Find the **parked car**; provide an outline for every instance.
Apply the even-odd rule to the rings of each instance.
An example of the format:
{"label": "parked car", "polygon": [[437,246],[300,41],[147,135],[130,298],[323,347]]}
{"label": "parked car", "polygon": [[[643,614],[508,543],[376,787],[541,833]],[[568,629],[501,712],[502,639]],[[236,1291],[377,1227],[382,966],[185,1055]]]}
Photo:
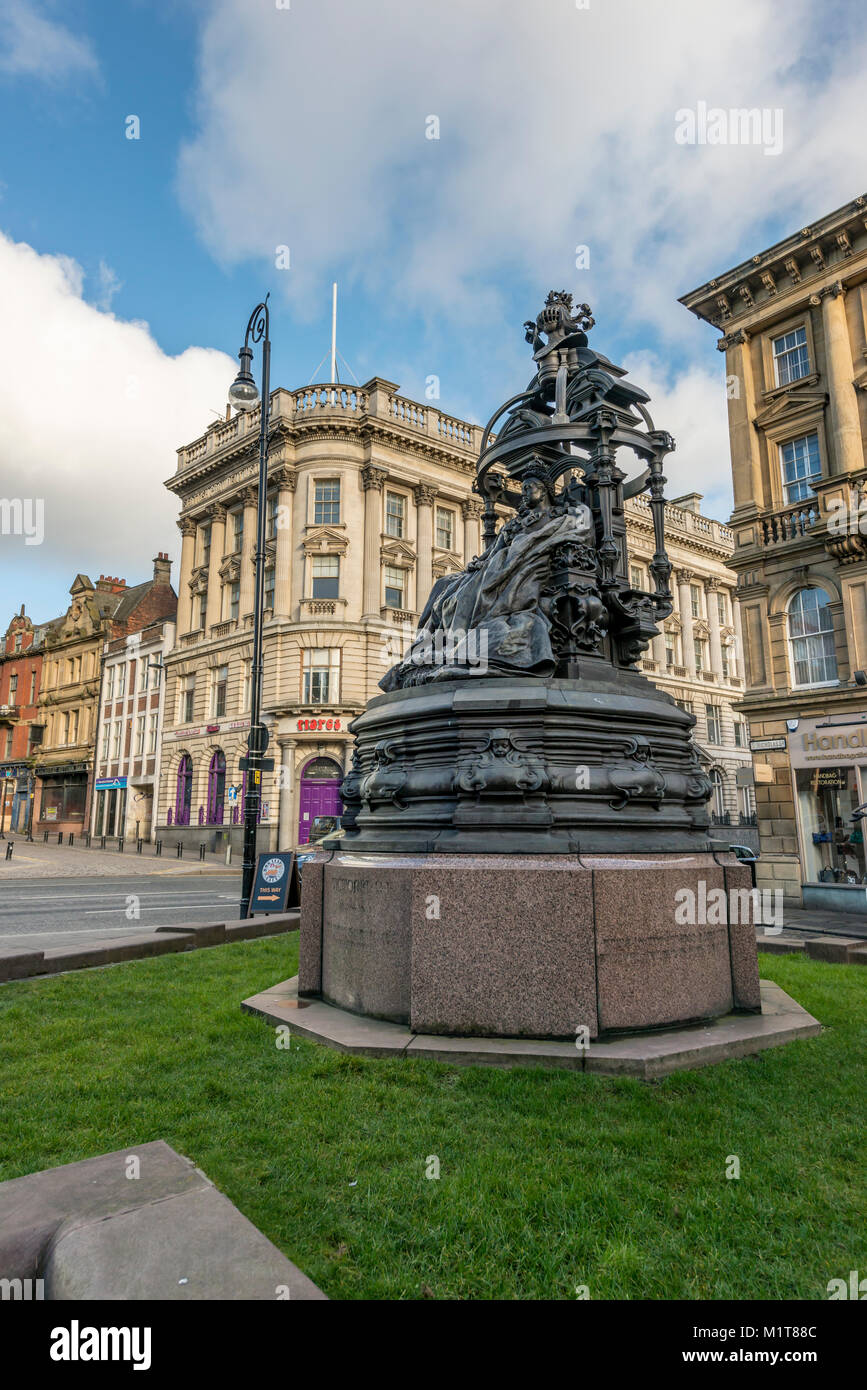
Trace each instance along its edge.
{"label": "parked car", "polygon": [[340,816],[321,816],[314,818],[311,827],[311,837],[309,843],[299,846],[296,850],[296,865],[300,879],[304,864],[320,849],[337,848],[342,837],[341,820]]}
{"label": "parked car", "polygon": [[753,888],[756,888],[756,870],[755,866],[759,857],[759,851],[747,846],[732,844],[727,847],[737,858],[741,862],[749,866],[751,874]]}

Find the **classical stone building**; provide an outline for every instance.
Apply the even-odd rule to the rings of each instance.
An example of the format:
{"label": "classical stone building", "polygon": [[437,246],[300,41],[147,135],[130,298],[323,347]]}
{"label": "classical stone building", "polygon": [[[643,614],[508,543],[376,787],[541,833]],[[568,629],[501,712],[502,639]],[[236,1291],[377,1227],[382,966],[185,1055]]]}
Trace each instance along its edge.
{"label": "classical stone building", "polygon": [[725,353],[734,498],[732,567],[737,572],[748,686],[740,708],[749,722],[754,756],[761,848],[760,883],[784,889],[789,899],[863,908],[863,889],[851,885],[865,875],[863,834],[851,815],[867,796],[867,507],[862,508],[867,470],[864,443],[867,430],[867,195],[827,215],[682,298],[687,308],[723,333],[716,346]]}
{"label": "classical stone building", "polygon": [[[339,808],[337,789],[350,754],[349,724],[378,690],[378,681],[405,648],[435,577],[462,568],[480,549],[480,501],[471,491],[482,430],[399,394],[395,384],[376,378],[357,388],[328,385],[272,392],[265,599],[263,708],[275,770],[264,773],[260,848],[285,848],[307,840],[313,817]],[[159,832],[182,840],[241,843],[244,775],[238,764],[246,749],[249,721],[259,411],[213,424],[201,438],[178,450],[178,472],[166,483],[181,502],[182,551],[176,649],[167,657]],[[717,804],[722,823],[751,812],[748,797],[739,801],[737,774],[750,757],[736,745],[730,700],[740,693],[731,604],[732,577],[725,568],[732,542],[726,528],[700,515],[695,496],[670,509],[672,559],[685,570],[679,606],[646,669],[698,716],[697,738],[720,782]],[[638,502],[629,505],[637,555],[649,561],[653,549],[649,510]]]}
{"label": "classical stone building", "polygon": [[33,624],[22,606],[7,628],[0,653],[0,833],[10,830],[26,833],[30,827],[34,788],[33,763],[43,733],[38,704],[42,668],[44,632]]}
{"label": "classical stone building", "polygon": [[154,561],[154,578],[130,588],[123,579],[101,576],[95,585],[85,574],[77,575],[70,589],[71,603],[65,614],[45,625],[43,675],[38,704],[45,733],[34,764],[39,786],[33,831],[83,832],[89,822],[89,797],[100,702],[103,643],[135,631],[162,616],[173,615],[177,601],[169,581],[169,562],[163,554]]}

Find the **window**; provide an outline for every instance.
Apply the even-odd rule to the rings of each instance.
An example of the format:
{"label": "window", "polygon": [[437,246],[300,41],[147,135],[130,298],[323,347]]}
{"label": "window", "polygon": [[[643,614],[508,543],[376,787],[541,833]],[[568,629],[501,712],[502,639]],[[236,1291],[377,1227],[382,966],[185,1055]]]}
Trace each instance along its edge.
{"label": "window", "polygon": [[194,709],[195,679],[194,675],[185,675],[181,679],[179,723],[191,723],[194,717]]}
{"label": "window", "polygon": [[304,655],[303,702],[309,704],[336,704],[339,699],[340,648],[306,649]]}
{"label": "window", "polygon": [[391,537],[402,538],[405,532],[405,516],[406,500],[403,495],[387,491],[386,498],[386,534]]}
{"label": "window", "polygon": [[739,792],[740,814],[748,822],[753,821],[756,813],[755,795],[753,786],[745,786],[740,788]]}
{"label": "window", "polygon": [[34,668],[31,672],[30,684],[29,701],[31,705],[35,703],[36,693],[36,672]]}
{"label": "window", "polygon": [[785,498],[787,503],[798,502],[814,495],[812,483],[821,476],[821,465],[818,435],[813,433],[779,446]]}
{"label": "window", "polygon": [[14,652],[18,653],[22,650],[23,640],[23,636],[21,632],[15,634],[14,643]]}
{"label": "window", "polygon": [[9,698],[8,703],[14,707],[17,703],[17,692],[18,674],[14,673],[10,675],[9,684]]}
{"label": "window", "polygon": [[795,686],[808,686],[836,682],[838,678],[830,600],[826,592],[818,588],[805,588],[796,593],[789,605],[788,622],[792,672]]}
{"label": "window", "polygon": [[107,760],[109,751],[109,742],[111,730],[111,724],[105,723],[102,729],[102,739],[100,756],[102,760]]}
{"label": "window", "polygon": [[161,653],[154,653],[154,660],[149,660],[148,667],[150,674],[150,689],[155,690],[159,689],[161,676],[161,663],[160,659]]}
{"label": "window", "polygon": [[135,752],[137,757],[142,757],[144,752],[145,732],[145,725],[146,719],[145,715],[138,715],[136,723],[136,731]]}
{"label": "window", "polygon": [[693,618],[699,618],[701,615],[701,592],[699,586],[690,584],[690,591],[691,614]]}
{"label": "window", "polygon": [[807,348],[806,329],[803,325],[775,339],[772,343],[776,385],[780,386],[788,384],[809,374],[809,360]]}
{"label": "window", "polygon": [[117,720],[112,723],[112,732],[111,755],[112,760],[117,760],[120,756],[122,721]]}
{"label": "window", "polygon": [[[12,728],[9,728],[6,733],[5,746],[5,753],[4,755],[7,760],[11,759],[12,753],[13,732]],[[4,788],[0,792],[0,796],[5,796],[5,783]]]}
{"label": "window", "polygon": [[209,769],[207,807],[207,824],[223,824],[226,771],[226,763],[225,756],[222,751],[218,749],[211,758]]}
{"label": "window", "polygon": [[674,647],[671,643],[666,643],[665,651],[666,661],[666,665],[670,667],[675,664],[676,655]]}
{"label": "window", "polygon": [[746,747],[748,743],[746,724],[739,719],[735,719],[733,725],[735,746],[740,747]]}
{"label": "window", "polygon": [[405,594],[405,571],[396,567],[385,566],[385,604],[390,607],[400,609],[404,608]]}
{"label": "window", "polygon": [[71,715],[69,711],[66,711],[63,716],[63,744],[68,745],[70,741]]}
{"label": "window", "polygon": [[717,614],[720,625],[726,625],[727,621],[726,596],[722,591],[718,591],[716,596],[717,608]]}
{"label": "window", "polygon": [[210,561],[211,541],[211,527],[208,526],[202,529],[202,563],[205,567],[209,566]]}
{"label": "window", "polygon": [[722,711],[718,706],[710,705],[706,705],[705,710],[707,725],[707,733],[708,741],[714,744],[722,744]]}
{"label": "window", "polygon": [[679,708],[688,713],[693,714],[694,711],[693,702],[685,699],[677,699],[675,702]]}
{"label": "window", "polygon": [[199,597],[199,629],[204,630],[206,624],[207,608],[207,591],[203,591]]}
{"label": "window", "polygon": [[725,816],[726,811],[725,804],[725,788],[723,776],[717,769],[712,772],[713,794],[713,814],[721,819]]}
{"label": "window", "polygon": [[189,825],[192,790],[192,761],[189,754],[184,754],[181,759],[178,770],[176,791],[175,814],[175,825]]}
{"label": "window", "polygon": [[695,668],[697,673],[701,673],[704,668],[704,644],[703,640],[695,637],[694,642]]}
{"label": "window", "polygon": [[230,620],[237,622],[239,615],[240,593],[240,581],[236,580],[231,583],[230,590]]}
{"label": "window", "polygon": [[139,657],[138,666],[138,689],[139,693],[146,693],[148,686],[148,663],[147,659],[143,657]]}
{"label": "window", "polygon": [[312,566],[312,597],[317,598],[337,598],[339,591],[339,557],[330,556],[314,556]]}
{"label": "window", "polygon": [[724,679],[728,680],[730,675],[729,650],[727,646],[722,646],[721,651],[721,658],[722,674]]}
{"label": "window", "polygon": [[267,497],[266,508],[266,535],[267,539],[275,539],[277,528],[277,495],[273,493]]}
{"label": "window", "polygon": [[212,707],[212,715],[217,718],[225,716],[226,712],[228,680],[228,665],[223,665],[215,669],[213,680]]}
{"label": "window", "polygon": [[149,716],[148,735],[148,754],[152,756],[156,752],[158,728],[158,715],[154,713]]}
{"label": "window", "polygon": [[437,506],[436,511],[436,544],[439,549],[454,550],[454,514],[451,510]]}
{"label": "window", "polygon": [[314,491],[314,524],[320,525],[339,524],[340,518],[340,484],[339,480],[316,481]]}
{"label": "window", "polygon": [[630,582],[633,589],[640,590],[643,588],[643,577],[642,570],[636,566],[631,566],[630,571]]}
{"label": "window", "polygon": [[237,510],[232,515],[233,538],[232,545],[233,551],[237,552],[242,549],[243,541],[244,517],[243,510]]}
{"label": "window", "polygon": [[124,699],[126,688],[126,665],[122,664],[117,667],[117,674],[115,698],[119,700]]}
{"label": "window", "polygon": [[275,569],[273,566],[266,570],[264,578],[264,605],[266,609],[274,610],[275,582]]}

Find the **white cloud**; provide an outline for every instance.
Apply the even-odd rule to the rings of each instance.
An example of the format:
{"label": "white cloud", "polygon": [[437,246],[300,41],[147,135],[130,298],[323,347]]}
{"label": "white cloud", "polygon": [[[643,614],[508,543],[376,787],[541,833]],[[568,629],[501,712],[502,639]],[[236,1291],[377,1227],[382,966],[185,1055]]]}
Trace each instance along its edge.
{"label": "white cloud", "polygon": [[[567,282],[582,295],[592,282],[597,317],[628,314],[637,330],[687,338],[691,323],[676,296],[731,264],[740,234],[761,236],[768,215],[790,218],[792,226],[855,196],[867,104],[863,75],[867,36],[856,28],[835,50],[823,40],[823,9],[805,0],[791,0],[782,25],[776,0],[730,0],[721,11],[686,0],[610,0],[582,11],[561,0],[529,5],[525,0],[445,0],[422,9],[398,0],[378,0],[374,12],[353,0],[257,9],[242,0],[214,0],[201,37],[197,133],[180,154],[180,193],[206,244],[220,261],[273,260],[276,245],[290,244],[293,268],[282,279],[300,309],[339,266],[392,304],[423,308],[432,317],[499,327],[501,287],[520,279],[542,288]],[[711,106],[783,108],[785,142],[778,158],[750,146],[684,146],[675,142],[675,113],[702,100]],[[573,266],[578,244],[591,247],[592,278]],[[424,138],[429,115],[440,118],[440,140]]]}
{"label": "white cloud", "polygon": [[101,259],[99,263],[98,273],[99,287],[98,293],[94,301],[96,307],[104,311],[109,311],[114,298],[123,286],[117,274],[111,266]]}
{"label": "white cloud", "polygon": [[0,71],[10,75],[50,80],[57,80],[78,75],[95,75],[98,71],[98,63],[90,43],[85,39],[75,36],[59,22],[49,17],[27,0],[6,0],[4,7],[3,28],[0,32]]}
{"label": "white cloud", "polygon": [[[152,557],[161,549],[178,560],[177,501],[162,485],[177,467],[176,448],[198,436],[224,401],[237,365],[223,353],[192,346],[175,358],[165,355],[143,322],[125,322],[84,302],[82,268],[68,257],[43,255],[0,234],[0,298],[4,307],[4,331],[0,338],[0,467],[4,497],[45,499],[45,544],[26,548],[22,537],[0,537],[0,555],[9,568],[2,590],[10,600],[19,591],[31,597],[38,578],[40,618],[65,607],[65,591],[77,571],[118,574],[136,583],[150,575]],[[45,573],[51,569],[53,600],[46,597]]]}

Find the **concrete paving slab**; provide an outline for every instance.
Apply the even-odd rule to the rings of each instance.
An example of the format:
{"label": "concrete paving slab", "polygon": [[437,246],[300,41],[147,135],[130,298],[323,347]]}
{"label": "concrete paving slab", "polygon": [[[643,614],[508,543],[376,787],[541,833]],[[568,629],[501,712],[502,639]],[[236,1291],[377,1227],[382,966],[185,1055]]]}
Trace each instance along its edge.
{"label": "concrete paving slab", "polygon": [[275,1024],[287,1024],[291,1032],[342,1051],[377,1057],[390,1056],[428,1059],[463,1065],[559,1067],[611,1075],[632,1075],[647,1079],[749,1055],[797,1039],[820,1034],[822,1025],[775,983],[761,980],[762,1013],[732,1013],[711,1023],[594,1041],[583,1051],[568,1041],[516,1038],[451,1037],[413,1033],[404,1025],[365,1018],[320,1001],[297,1001],[297,976],[242,1002],[241,1009]]}
{"label": "concrete paving slab", "polygon": [[0,1183],[0,1269],[6,1279],[44,1279],[46,1299],[127,1300],[150,1299],[325,1299],[325,1295],[221,1194],[201,1171],[163,1141],[154,1141]]}

